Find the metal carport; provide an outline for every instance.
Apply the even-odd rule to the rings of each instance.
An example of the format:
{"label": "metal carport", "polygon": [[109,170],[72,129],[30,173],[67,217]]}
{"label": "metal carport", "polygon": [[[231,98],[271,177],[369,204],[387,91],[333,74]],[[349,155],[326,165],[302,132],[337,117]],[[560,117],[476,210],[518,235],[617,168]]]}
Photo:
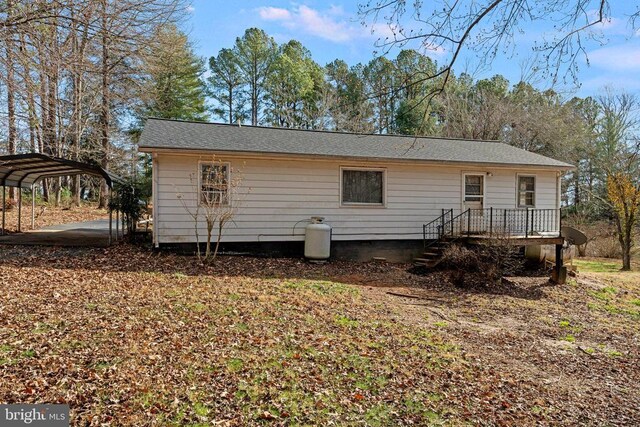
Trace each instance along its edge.
{"label": "metal carport", "polygon": [[[39,153],[22,154],[0,156],[0,184],[2,188],[2,222],[1,233],[4,234],[5,226],[6,200],[6,187],[13,187],[18,188],[18,231],[21,231],[21,213],[22,189],[33,189],[35,184],[44,178],[53,178],[63,176],[73,176],[81,174],[85,174],[99,177],[105,180],[110,192],[113,188],[113,184],[120,179],[99,166],[46,155]],[[109,211],[109,237],[111,242],[112,234],[112,212]],[[35,209],[32,209],[32,227],[35,222],[33,215]],[[32,204],[35,204],[35,197],[32,197]],[[116,228],[118,225],[119,219],[116,217]]]}

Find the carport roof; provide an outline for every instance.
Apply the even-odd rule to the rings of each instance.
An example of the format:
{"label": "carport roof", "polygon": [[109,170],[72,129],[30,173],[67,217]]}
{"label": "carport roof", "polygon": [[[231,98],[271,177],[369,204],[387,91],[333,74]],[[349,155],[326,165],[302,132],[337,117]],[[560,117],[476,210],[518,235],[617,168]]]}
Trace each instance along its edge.
{"label": "carport roof", "polygon": [[29,188],[40,179],[63,176],[69,176],[81,174],[86,174],[100,177],[104,179],[109,187],[112,188],[114,182],[119,180],[116,176],[109,173],[101,167],[85,163],[50,156],[38,153],[31,153],[27,154],[23,154],[0,156],[0,185],[5,186],[14,187]]}

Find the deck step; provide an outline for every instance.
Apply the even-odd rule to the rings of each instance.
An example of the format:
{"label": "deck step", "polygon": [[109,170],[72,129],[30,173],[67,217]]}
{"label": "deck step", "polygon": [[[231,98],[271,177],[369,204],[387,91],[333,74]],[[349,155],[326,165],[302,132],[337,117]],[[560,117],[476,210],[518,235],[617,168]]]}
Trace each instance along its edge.
{"label": "deck step", "polygon": [[442,252],[430,251],[426,252],[424,252],[423,255],[429,257],[434,257],[441,256],[442,254]]}
{"label": "deck step", "polygon": [[445,250],[450,246],[451,242],[444,238],[437,242],[433,242],[427,247],[425,249],[421,257],[415,258],[413,263],[417,266],[432,268],[438,265],[442,261],[442,257]]}
{"label": "deck step", "polygon": [[438,265],[441,261],[440,259],[430,260],[425,260],[415,259],[413,263],[416,266],[431,268],[432,268]]}

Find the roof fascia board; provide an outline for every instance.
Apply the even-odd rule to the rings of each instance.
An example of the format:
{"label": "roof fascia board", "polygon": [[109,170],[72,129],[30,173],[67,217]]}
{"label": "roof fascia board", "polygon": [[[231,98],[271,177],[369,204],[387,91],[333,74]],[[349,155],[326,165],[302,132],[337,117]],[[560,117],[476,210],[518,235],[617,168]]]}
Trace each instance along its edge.
{"label": "roof fascia board", "polygon": [[522,168],[548,170],[564,171],[575,170],[574,166],[539,165],[481,162],[443,161],[433,160],[411,159],[370,158],[366,157],[339,156],[321,155],[306,155],[298,154],[236,151],[192,149],[174,148],[161,148],[139,147],[139,152],[149,153],[168,154],[182,156],[194,156],[215,155],[249,159],[270,160],[281,160],[288,159],[292,160],[311,161],[323,160],[328,161],[334,160],[341,161],[370,163],[371,162],[391,164],[423,164],[446,167],[449,166],[486,167],[510,169],[518,169]]}

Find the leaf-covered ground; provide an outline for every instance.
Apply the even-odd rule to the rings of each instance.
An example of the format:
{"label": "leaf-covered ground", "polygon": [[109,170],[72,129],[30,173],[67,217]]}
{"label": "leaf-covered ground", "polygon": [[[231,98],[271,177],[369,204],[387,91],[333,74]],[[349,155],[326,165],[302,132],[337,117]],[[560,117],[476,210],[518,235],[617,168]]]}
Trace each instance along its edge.
{"label": "leaf-covered ground", "polygon": [[71,405],[73,425],[526,425],[637,425],[640,420],[640,381],[638,280],[611,278],[589,274],[565,286],[549,286],[540,278],[519,279],[488,292],[463,292],[449,287],[439,275],[417,276],[398,265],[334,263],[312,266],[300,260],[223,257],[211,268],[198,267],[192,259],[123,245],[104,249],[60,249],[0,247],[0,402],[63,402]]}
{"label": "leaf-covered ground", "polygon": [[[84,204],[80,207],[61,207],[47,206],[40,204],[35,208],[36,218],[35,224],[37,229],[53,225],[96,220],[108,218],[108,211],[104,209],[97,209],[97,205],[93,204]],[[5,224],[6,231],[10,233],[17,231],[18,219],[18,208],[15,206],[5,212]],[[22,207],[21,216],[21,223],[23,231],[31,229],[31,203],[24,203]],[[2,206],[0,201],[0,216]],[[3,226],[0,221],[0,228]]]}

